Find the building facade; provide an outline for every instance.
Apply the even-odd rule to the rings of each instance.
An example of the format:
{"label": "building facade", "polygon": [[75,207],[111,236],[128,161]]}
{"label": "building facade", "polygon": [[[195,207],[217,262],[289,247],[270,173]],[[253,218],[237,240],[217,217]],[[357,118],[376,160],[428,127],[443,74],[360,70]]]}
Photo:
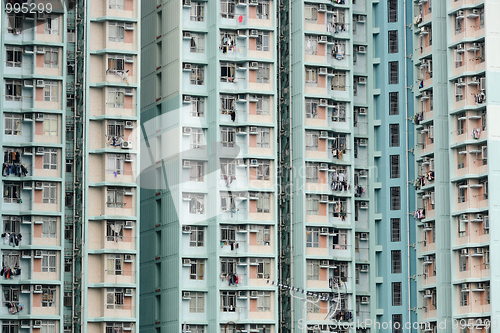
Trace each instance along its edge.
{"label": "building facade", "polygon": [[139,204],[134,170],[138,166],[137,141],[134,130],[138,125],[139,61],[139,2],[135,0],[78,0],[58,3],[51,1],[28,1],[27,5],[37,4],[37,13],[19,13],[19,6],[26,1],[9,1],[2,13],[1,54],[1,74],[4,93],[0,101],[1,115],[4,128],[0,141],[4,157],[2,171],[3,199],[0,204],[2,219],[2,276],[1,285],[3,297],[0,318],[3,332],[111,332],[136,331],[138,327],[138,240],[137,236]]}

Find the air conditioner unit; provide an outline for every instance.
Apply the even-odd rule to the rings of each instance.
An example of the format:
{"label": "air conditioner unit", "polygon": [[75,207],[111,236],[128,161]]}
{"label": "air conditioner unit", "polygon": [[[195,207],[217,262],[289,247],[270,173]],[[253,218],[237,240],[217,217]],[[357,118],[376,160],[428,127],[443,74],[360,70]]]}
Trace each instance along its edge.
{"label": "air conditioner unit", "polygon": [[360,271],[365,272],[367,272],[369,270],[369,266],[367,264],[363,264],[362,266],[361,264]]}
{"label": "air conditioner unit", "polygon": [[253,29],[251,30],[250,31],[250,35],[253,36],[257,36],[258,34],[258,30]]}
{"label": "air conditioner unit", "polygon": [[190,135],[191,133],[191,128],[189,127],[183,127],[182,132],[184,135]]}
{"label": "air conditioner unit", "polygon": [[32,188],[32,182],[30,181],[24,181],[22,184],[22,188],[25,190],[31,190]]}
{"label": "air conditioner unit", "polygon": [[258,66],[258,62],[251,62],[250,65],[251,68],[257,68]]}
{"label": "air conditioner unit", "polygon": [[323,12],[327,10],[326,4],[320,4],[319,7],[318,11],[319,11]]}
{"label": "air conditioner unit", "polygon": [[34,292],[42,292],[42,285],[35,285],[34,290]]}
{"label": "air conditioner unit", "polygon": [[485,288],[485,284],[483,283],[477,283],[477,289],[484,289]]}
{"label": "air conditioner unit", "polygon": [[184,291],[182,295],[182,298],[185,299],[190,299],[190,292]]}
{"label": "air conditioner unit", "polygon": [[321,266],[325,266],[323,267],[328,266],[329,266],[329,260],[322,260],[321,263],[320,267]]}
{"label": "air conditioner unit", "polygon": [[189,160],[183,160],[183,167],[186,168],[190,168],[191,166],[190,162],[191,164],[191,161]]}
{"label": "air conditioner unit", "polygon": [[[32,219],[32,217],[28,215],[25,215],[24,217],[23,215],[23,219],[22,223],[29,224],[31,223]],[[30,255],[31,257],[31,254]]]}
{"label": "air conditioner unit", "polygon": [[121,148],[127,149],[131,149],[132,147],[132,142],[130,141],[125,141],[121,143]]}
{"label": "air conditioner unit", "polygon": [[184,63],[183,65],[183,69],[186,70],[191,70],[191,64],[189,63]]}
{"label": "air conditioner unit", "polygon": [[328,234],[329,233],[329,229],[324,227],[321,228],[321,233],[324,234]]}
{"label": "air conditioner unit", "polygon": [[133,97],[134,93],[133,95],[133,89],[131,88],[126,88],[124,95],[124,96]]}
{"label": "air conditioner unit", "polygon": [[44,80],[36,80],[36,86],[38,87],[42,87],[46,86],[44,84]]}
{"label": "air conditioner unit", "polygon": [[366,53],[366,46],[360,45],[358,47],[358,53]]}
{"label": "air conditioner unit", "polygon": [[358,115],[366,115],[367,113],[367,108],[363,107],[359,108],[358,109]]}
{"label": "air conditioner unit", "polygon": [[41,250],[35,250],[35,252],[34,257],[37,258],[41,258],[42,256]]}
{"label": "air conditioner unit", "polygon": [[258,160],[256,159],[252,159],[250,162],[251,165],[258,165]]}
{"label": "air conditioner unit", "polygon": [[457,51],[465,49],[464,48],[464,44],[458,44],[457,47]]}
{"label": "air conditioner unit", "polygon": [[329,168],[328,167],[327,163],[320,163],[319,169],[325,170]]}
{"label": "air conditioner unit", "polygon": [[368,240],[369,236],[368,233],[362,232],[364,233],[360,233],[360,240]]}
{"label": "air conditioner unit", "polygon": [[126,23],[125,26],[124,30],[126,30],[130,31],[134,30],[134,26],[133,23],[129,22],[130,23]]}
{"label": "air conditioner unit", "polygon": [[24,250],[21,252],[21,256],[24,258],[31,258],[31,252],[32,254],[31,250]]}
{"label": "air conditioner unit", "polygon": [[126,221],[124,227],[126,229],[132,229],[133,227],[133,221]]}
{"label": "air conditioner unit", "polygon": [[432,229],[432,223],[428,222],[425,222],[424,224],[424,228],[428,229]]}
{"label": "air conditioner unit", "polygon": [[477,213],[476,215],[475,213],[475,219],[480,220],[484,219],[483,218],[483,214],[481,214]]}
{"label": "air conditioner unit", "polygon": [[462,249],[461,251],[461,255],[468,255],[468,249]]}
{"label": "air conditioner unit", "polygon": [[256,291],[251,291],[250,293],[250,297],[258,297],[258,292]]}
{"label": "air conditioner unit", "polygon": [[183,225],[182,228],[182,232],[185,233],[191,233],[191,226],[189,225]]}
{"label": "air conditioner unit", "polygon": [[126,54],[125,59],[125,63],[134,63],[134,61],[133,56],[127,56]]}
{"label": "air conditioner unit", "polygon": [[44,119],[44,114],[42,113],[36,113],[35,116],[35,121],[43,121]]}
{"label": "air conditioner unit", "polygon": [[368,208],[368,202],[366,201],[362,201],[361,200],[360,205],[359,207],[365,209],[363,208]]}
{"label": "air conditioner unit", "polygon": [[252,133],[257,133],[257,127],[253,126],[252,126],[250,127],[249,128],[249,132]]}
{"label": "air conditioner unit", "polygon": [[458,12],[457,10],[456,17],[457,18],[463,18],[464,16],[464,12],[463,10],[459,10]]}
{"label": "air conditioner unit", "polygon": [[321,195],[320,200],[320,202],[328,202],[328,195]]}
{"label": "air conditioner unit", "polygon": [[358,84],[366,84],[367,82],[367,78],[363,76],[359,76],[361,77],[358,77]]}
{"label": "air conditioner unit", "polygon": [[191,264],[191,259],[183,259],[183,263],[181,263],[185,266],[190,266]]}
{"label": "air conditioner unit", "polygon": [[187,95],[184,95],[183,97],[183,101],[187,103],[191,102],[191,96]]}
{"label": "air conditioner unit", "polygon": [[237,32],[238,36],[245,37],[246,37],[247,31],[245,30],[238,30]]}
{"label": "air conditioner unit", "polygon": [[124,297],[125,296],[129,296],[127,297],[133,296],[133,289],[129,288],[125,289]]}
{"label": "air conditioner unit", "polygon": [[319,74],[322,75],[326,75],[328,71],[327,68],[322,67],[320,68],[319,69]]}
{"label": "air conditioner unit", "polygon": [[461,289],[464,290],[468,290],[469,288],[469,284],[467,283],[465,283],[461,285]]}
{"label": "air conditioner unit", "polygon": [[459,218],[460,220],[464,221],[468,221],[469,217],[468,218],[468,214],[461,214]]}
{"label": "air conditioner unit", "polygon": [[33,80],[24,80],[23,83],[24,87],[33,87]]}
{"label": "air conditioner unit", "polygon": [[183,0],[183,6],[186,7],[190,7],[191,5],[191,0]]}
{"label": "air conditioner unit", "polygon": [[125,125],[124,128],[131,129],[133,129],[134,128],[133,121],[125,121]]}
{"label": "air conditioner unit", "polygon": [[366,140],[368,139],[359,139],[359,146],[367,146],[368,141]]}
{"label": "air conditioner unit", "polygon": [[424,256],[423,261],[426,262],[430,261],[430,256]]}
{"label": "air conditioner unit", "polygon": [[33,323],[33,328],[40,328],[42,324],[42,320],[34,320]]}
{"label": "air conditioner unit", "polygon": [[35,182],[35,190],[41,190],[43,189],[42,182]]}
{"label": "air conditioner unit", "polygon": [[327,42],[328,39],[327,36],[320,36],[320,37],[319,41],[322,42]]}
{"label": "air conditioner unit", "polygon": [[357,20],[357,22],[364,23],[366,20],[366,16],[362,15],[358,15]]}
{"label": "air conditioner unit", "polygon": [[369,302],[369,297],[365,296],[362,296],[360,302],[362,304],[368,304]]}
{"label": "air conditioner unit", "polygon": [[478,254],[482,254],[484,249],[480,247],[476,248],[475,249],[475,253]]}
{"label": "air conditioner unit", "polygon": [[23,121],[32,121],[33,119],[33,114],[31,113],[26,113],[24,114],[23,115]]}
{"label": "air conditioner unit", "polygon": [[[20,324],[21,328],[29,328],[31,327],[31,323],[30,320],[21,320]],[[21,290],[22,292],[22,287],[24,286],[21,286]]]}
{"label": "air conditioner unit", "polygon": [[131,162],[132,160],[131,154],[125,154],[125,158],[124,161],[127,162]]}
{"label": "air conditioner unit", "polygon": [[243,224],[242,225],[238,225],[238,231],[245,231],[247,230],[247,226]]}
{"label": "air conditioner unit", "polygon": [[425,295],[431,295],[431,290],[430,289],[426,289],[425,291]]}
{"label": "air conditioner unit", "polygon": [[326,131],[321,131],[320,133],[320,137],[324,138],[328,138],[328,132]]}
{"label": "air conditioner unit", "polygon": [[246,291],[239,291],[238,293],[238,297],[246,297]]}
{"label": "air conditioner unit", "polygon": [[132,262],[133,260],[133,258],[131,254],[125,254],[124,257],[124,262]]}
{"label": "air conditioner unit", "polygon": [[480,10],[478,9],[473,9],[472,12],[473,15],[480,15]]}
{"label": "air conditioner unit", "polygon": [[461,84],[465,83],[465,79],[462,77],[460,77],[459,79],[458,77],[457,84]]}

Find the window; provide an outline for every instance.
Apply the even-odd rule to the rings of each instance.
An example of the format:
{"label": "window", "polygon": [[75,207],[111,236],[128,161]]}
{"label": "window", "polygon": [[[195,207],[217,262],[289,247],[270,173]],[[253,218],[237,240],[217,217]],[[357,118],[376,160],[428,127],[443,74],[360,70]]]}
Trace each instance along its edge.
{"label": "window", "polygon": [[235,133],[235,128],[231,127],[221,127],[221,138],[222,146],[225,147],[234,147],[235,143],[235,137],[236,131]]}
{"label": "window", "polygon": [[486,110],[483,110],[481,113],[481,119],[482,129],[484,132],[487,128],[487,114]]}
{"label": "window", "polygon": [[257,148],[270,148],[270,128],[264,127],[258,127],[257,130],[257,139],[256,144]]}
{"label": "window", "polygon": [[57,184],[54,182],[43,182],[42,185],[42,195],[43,199],[42,201],[43,203],[56,204],[57,202]]}
{"label": "window", "polygon": [[52,15],[47,15],[46,13],[45,26],[45,34],[59,35],[59,16],[54,14]]}
{"label": "window", "polygon": [[125,225],[124,221],[107,221],[106,225],[107,225],[106,231],[107,229],[106,237],[107,241],[118,242],[124,241],[123,240],[123,233],[124,225]]}
{"label": "window", "polygon": [[24,15],[17,15],[9,14],[11,15],[7,15],[7,32],[13,34],[20,34],[23,28]]}
{"label": "window", "polygon": [[395,250],[391,251],[391,264],[392,262],[391,268],[391,272],[394,273],[400,273],[402,272],[401,261],[401,251],[399,250]]}
{"label": "window", "polygon": [[19,183],[4,183],[4,202],[7,203],[19,203],[21,198],[20,185]]}
{"label": "window", "polygon": [[460,254],[459,257],[459,271],[464,272],[462,271],[467,271],[467,267],[468,259],[467,255],[464,255]]}
{"label": "window", "polygon": [[396,30],[392,30],[388,32],[388,45],[389,49],[388,52],[391,53],[398,53],[398,31]]}
{"label": "window", "polygon": [[64,296],[63,303],[65,307],[71,307],[72,305],[73,296],[72,292],[64,292]]}
{"label": "window", "polygon": [[255,98],[257,100],[256,105],[256,113],[257,115],[268,116],[270,113],[270,96],[266,95],[256,95]]}
{"label": "window", "polygon": [[457,13],[455,16],[455,34],[459,34],[462,33],[463,29],[463,18],[457,17]]}
{"label": "window", "polygon": [[392,327],[393,325],[392,333],[403,333],[403,321],[402,314],[393,314],[392,317]]}
{"label": "window", "polygon": [[235,82],[236,64],[234,63],[221,62],[220,69],[220,81],[223,82]]}
{"label": "window", "polygon": [[258,31],[256,43],[256,50],[259,51],[269,51],[270,49],[270,35],[269,31]]}
{"label": "window", "polygon": [[204,313],[204,304],[205,294],[201,292],[190,292],[189,308],[189,312],[192,313]]}
{"label": "window", "polygon": [[22,82],[19,80],[6,80],[5,82],[6,86],[5,93],[5,97],[6,101],[21,101],[22,97]]}
{"label": "window", "polygon": [[58,134],[58,115],[54,115],[46,114],[44,115],[43,124],[43,128],[44,134],[42,135],[53,136],[57,136]]}
{"label": "window", "polygon": [[204,69],[203,65],[195,65],[191,64],[190,79],[190,84],[195,85],[204,85]]}
{"label": "window", "polygon": [[42,307],[45,308],[52,308],[56,306],[56,287],[54,286],[42,286]]}
{"label": "window", "polygon": [[7,233],[20,233],[20,229],[21,221],[20,217],[10,216],[4,216],[3,221],[4,222],[3,227],[3,231]]}
{"label": "window", "polygon": [[222,180],[226,180],[235,176],[236,172],[236,162],[235,160],[227,159],[221,159],[221,178]]}
{"label": "window", "polygon": [[388,3],[388,21],[389,23],[393,23],[398,21],[398,15],[397,10],[398,12],[397,0],[389,0]]}
{"label": "window", "polygon": [[[201,33],[191,33],[190,46],[190,52],[193,53],[205,53],[205,35]],[[192,5],[196,6],[198,4],[202,2],[193,2]]]}
{"label": "window", "polygon": [[108,107],[113,108],[124,108],[124,104],[125,90],[124,88],[119,88],[109,87],[108,90]]}
{"label": "window", "polygon": [[2,256],[2,263],[4,267],[13,268],[19,268],[20,266],[20,256],[18,251],[14,251],[10,252],[5,251],[3,255]]}
{"label": "window", "polygon": [[306,67],[305,70],[305,75],[306,85],[309,86],[317,86],[318,84],[318,73],[317,68],[313,67]]}
{"label": "window", "polygon": [[401,225],[400,218],[391,218],[391,242],[400,242],[401,240]]}
{"label": "window", "polygon": [[22,67],[22,64],[23,50],[21,47],[11,46],[6,46],[6,66],[9,67],[18,67],[18,68]]}
{"label": "window", "polygon": [[205,145],[203,129],[199,128],[191,128],[190,143],[190,148],[193,149],[203,149],[204,145]]}
{"label": "window", "polygon": [[19,303],[19,295],[20,291],[19,286],[5,286],[5,284],[2,288],[3,294],[3,301],[6,302]]}
{"label": "window", "polygon": [[220,4],[220,10],[222,18],[226,18],[230,19],[234,18],[235,12],[235,0],[221,0]]}
{"label": "window", "polygon": [[456,115],[457,119],[457,135],[460,135],[464,134],[465,128],[466,119],[467,119],[465,112],[463,112]]}
{"label": "window", "polygon": [[393,210],[400,210],[401,202],[400,191],[400,187],[391,187],[390,190],[390,198],[391,196],[390,209]]}
{"label": "window", "polygon": [[2,320],[2,333],[18,333],[19,331],[19,321],[15,320],[11,321],[7,320]]}
{"label": "window", "polygon": [[108,56],[108,62],[107,73],[123,72],[125,69],[125,65],[124,67],[125,61],[125,55],[111,54],[109,55]]}
{"label": "window", "polygon": [[[127,322],[107,322],[106,325],[106,332],[104,333],[123,333],[132,331],[132,327],[131,323]],[[195,331],[191,330],[191,333],[198,333]]]}
{"label": "window", "polygon": [[203,182],[204,180],[204,162],[200,161],[190,161],[190,181],[199,182]]}
{"label": "window", "polygon": [[235,242],[235,236],[236,230],[234,226],[232,225],[221,225],[220,229],[221,231],[221,237],[220,242],[223,243],[231,244]]}
{"label": "window", "polygon": [[319,101],[316,99],[307,99],[305,100],[306,118],[317,119],[318,119],[318,115],[317,110],[318,112],[318,107]]}
{"label": "window", "polygon": [[398,84],[399,82],[399,65],[398,61],[392,61],[390,62],[389,63],[389,84]]}
{"label": "window", "polygon": [[113,21],[108,23],[109,29],[109,35],[108,40],[111,42],[124,42],[125,30],[125,22],[113,22]]}
{"label": "window", "polygon": [[57,168],[57,149],[53,148],[44,148],[43,163],[43,169],[52,170],[56,170]]}
{"label": "window", "polygon": [[318,183],[319,179],[319,165],[316,163],[306,163],[306,182],[309,183]]}
{"label": "window", "polygon": [[124,190],[120,188],[110,187],[108,187],[107,192],[107,207],[112,208],[124,208]]}
{"label": "window", "polygon": [[47,217],[45,216],[41,218],[43,223],[42,226],[42,238],[56,238],[57,236],[56,231],[57,233],[57,221],[55,217]]}
{"label": "window", "polygon": [[306,215],[319,215],[319,200],[318,196],[306,196]]}
{"label": "window", "polygon": [[232,194],[221,194],[221,210],[233,213],[236,212],[236,205],[235,196],[234,198]]}
{"label": "window", "polygon": [[72,240],[73,238],[73,225],[71,224],[66,224],[65,227],[65,233],[64,238],[68,240]]}
{"label": "window", "polygon": [[307,260],[306,265],[306,272],[307,280],[319,280],[319,260]]}
{"label": "window", "polygon": [[401,286],[401,282],[393,282],[392,285],[392,306],[401,306],[402,304],[402,297]]}
{"label": "window", "polygon": [[270,277],[271,271],[271,260],[270,258],[266,258],[262,259],[259,258],[257,264],[258,262],[257,269],[257,278],[260,279],[267,279]]}
{"label": "window", "polygon": [[191,96],[191,109],[190,113],[192,117],[204,117],[204,101],[205,101],[204,97],[199,97]]}
{"label": "window", "polygon": [[269,213],[270,211],[270,193],[266,193],[260,192],[255,194],[257,198],[257,213]]}
{"label": "window", "polygon": [[193,1],[192,3],[191,1],[190,16],[190,20],[192,21],[203,22],[204,20],[204,8],[205,10],[204,2]]}
{"label": "window", "polygon": [[390,139],[390,147],[399,147],[400,144],[399,139],[399,124],[391,124],[389,125]]}
{"label": "window", "polygon": [[123,175],[124,173],[123,166],[124,168],[124,155],[122,154],[108,154],[108,160],[107,173],[110,174],[114,174],[115,176],[119,175]]}
{"label": "window", "polygon": [[107,288],[107,303],[106,308],[109,309],[123,309],[124,307],[124,289],[122,288]]}
{"label": "window", "polygon": [[21,135],[21,129],[22,115],[20,114],[13,114],[5,113],[5,129],[4,131],[5,135]]}
{"label": "window", "polygon": [[220,96],[221,114],[232,114],[236,109],[236,99],[235,95],[225,95],[221,94]]}
{"label": "window", "polygon": [[189,213],[192,214],[204,214],[204,202],[205,196],[204,194],[188,193],[186,197],[189,201]]}
{"label": "window", "polygon": [[306,151],[318,151],[319,136],[319,132],[313,131],[306,131],[305,138],[306,147]]}
{"label": "window", "polygon": [[456,48],[454,51],[454,55],[455,59],[454,58],[455,64],[455,68],[458,68],[464,65],[463,60],[464,57],[462,56],[464,55],[463,52],[459,52]]}
{"label": "window", "polygon": [[259,63],[258,65],[256,82],[259,83],[269,83],[270,73],[270,64],[268,63]]}
{"label": "window", "polygon": [[308,23],[317,23],[318,15],[318,7],[317,5],[307,4],[305,6],[304,17],[305,15],[305,21]]}
{"label": "window", "polygon": [[257,19],[269,20],[270,6],[270,1],[268,0],[257,0],[256,15]]}
{"label": "window", "polygon": [[308,55],[317,55],[318,47],[318,36],[314,35],[306,35],[305,38],[305,54]]}
{"label": "window", "polygon": [[[317,297],[313,296],[306,296],[307,298],[306,309],[307,313],[319,313],[320,311],[320,305],[318,301],[317,303]],[[311,331],[313,330],[308,330],[308,333],[311,332],[313,332],[315,333],[320,331],[315,331],[317,332]]]}
{"label": "window", "polygon": [[400,156],[398,155],[390,155],[390,178],[399,178],[400,176]]}
{"label": "window", "polygon": [[336,71],[333,73],[331,89],[334,90],[341,91],[345,91],[346,87],[346,73],[341,71]]}
{"label": "window", "polygon": [[310,227],[306,227],[306,247],[318,248],[319,246],[319,228]]}
{"label": "window", "polygon": [[119,254],[108,254],[107,257],[107,267],[106,269],[107,275],[115,275],[115,276],[119,275],[123,275],[123,268],[124,256]]}
{"label": "window", "polygon": [[57,81],[53,81],[45,80],[44,83],[44,101],[53,102],[57,102],[58,100],[58,85],[59,85]]}
{"label": "window", "polygon": [[271,292],[269,291],[260,291],[256,294],[258,295],[257,304],[257,311],[260,312],[270,312],[271,302]]}
{"label": "window", "polygon": [[469,294],[468,290],[461,290],[460,295],[460,306],[467,306],[468,304],[468,294]]}
{"label": "window", "polygon": [[462,203],[466,201],[467,190],[467,186],[468,186],[466,182],[462,182],[464,183],[457,183],[458,189],[458,203]]}
{"label": "window", "polygon": [[462,100],[463,100],[464,96],[464,89],[465,89],[463,85],[458,83],[455,83],[455,101],[458,102]]}
{"label": "window", "polygon": [[390,92],[389,95],[389,115],[398,115],[399,113],[399,93],[397,92]]}
{"label": "window", "polygon": [[42,259],[42,272],[56,272],[56,252],[54,251],[41,251]]}
{"label": "window", "polygon": [[258,165],[256,169],[257,173],[257,180],[270,180],[270,161],[268,160],[258,160]]}
{"label": "window", "polygon": [[236,308],[236,292],[234,291],[221,291],[220,293],[220,297],[221,311],[224,312],[235,312]]}
{"label": "window", "polygon": [[47,68],[58,68],[59,66],[59,49],[54,47],[45,47],[44,50],[44,67]]}
{"label": "window", "polygon": [[193,280],[203,280],[204,278],[204,261],[203,259],[199,259],[195,260],[191,259],[190,275],[190,279]]}
{"label": "window", "polygon": [[461,148],[457,153],[457,168],[460,169],[464,168],[465,167],[466,157],[467,151],[465,147],[463,148]]}
{"label": "window", "polygon": [[109,0],[109,8],[112,9],[124,10],[125,8],[125,0]]}
{"label": "window", "polygon": [[192,226],[191,229],[189,246],[192,247],[203,247],[204,245],[204,227],[200,226]]}

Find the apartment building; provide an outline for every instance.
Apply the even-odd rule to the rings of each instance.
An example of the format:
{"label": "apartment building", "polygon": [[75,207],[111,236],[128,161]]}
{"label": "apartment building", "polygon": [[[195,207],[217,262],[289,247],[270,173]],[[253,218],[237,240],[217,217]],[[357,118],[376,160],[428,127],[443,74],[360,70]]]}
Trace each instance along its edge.
{"label": "apartment building", "polygon": [[[275,188],[277,164],[276,129],[276,41],[275,2],[267,0],[249,1],[142,1],[143,49],[142,77],[143,91],[141,110],[145,132],[142,152],[149,169],[144,165],[144,176],[152,186],[141,186],[142,225],[141,272],[141,332],[223,332],[226,324],[232,321],[248,332],[278,332],[278,290],[266,281],[277,279],[277,197]],[[229,325],[228,332],[236,331],[235,326]]]}
{"label": "apartment building", "polygon": [[2,332],[112,332],[137,331],[138,306],[137,274],[138,270],[137,239],[139,203],[134,172],[137,165],[137,140],[132,133],[138,124],[139,30],[137,19],[140,10],[138,0],[78,0],[65,2],[39,1],[45,11],[33,13],[16,13],[16,6],[27,1],[11,1],[14,11],[2,11],[1,54],[1,75],[4,92],[0,101],[3,130],[0,141],[3,157],[2,175],[3,199],[0,203],[2,219],[2,289],[3,297],[0,317]]}

